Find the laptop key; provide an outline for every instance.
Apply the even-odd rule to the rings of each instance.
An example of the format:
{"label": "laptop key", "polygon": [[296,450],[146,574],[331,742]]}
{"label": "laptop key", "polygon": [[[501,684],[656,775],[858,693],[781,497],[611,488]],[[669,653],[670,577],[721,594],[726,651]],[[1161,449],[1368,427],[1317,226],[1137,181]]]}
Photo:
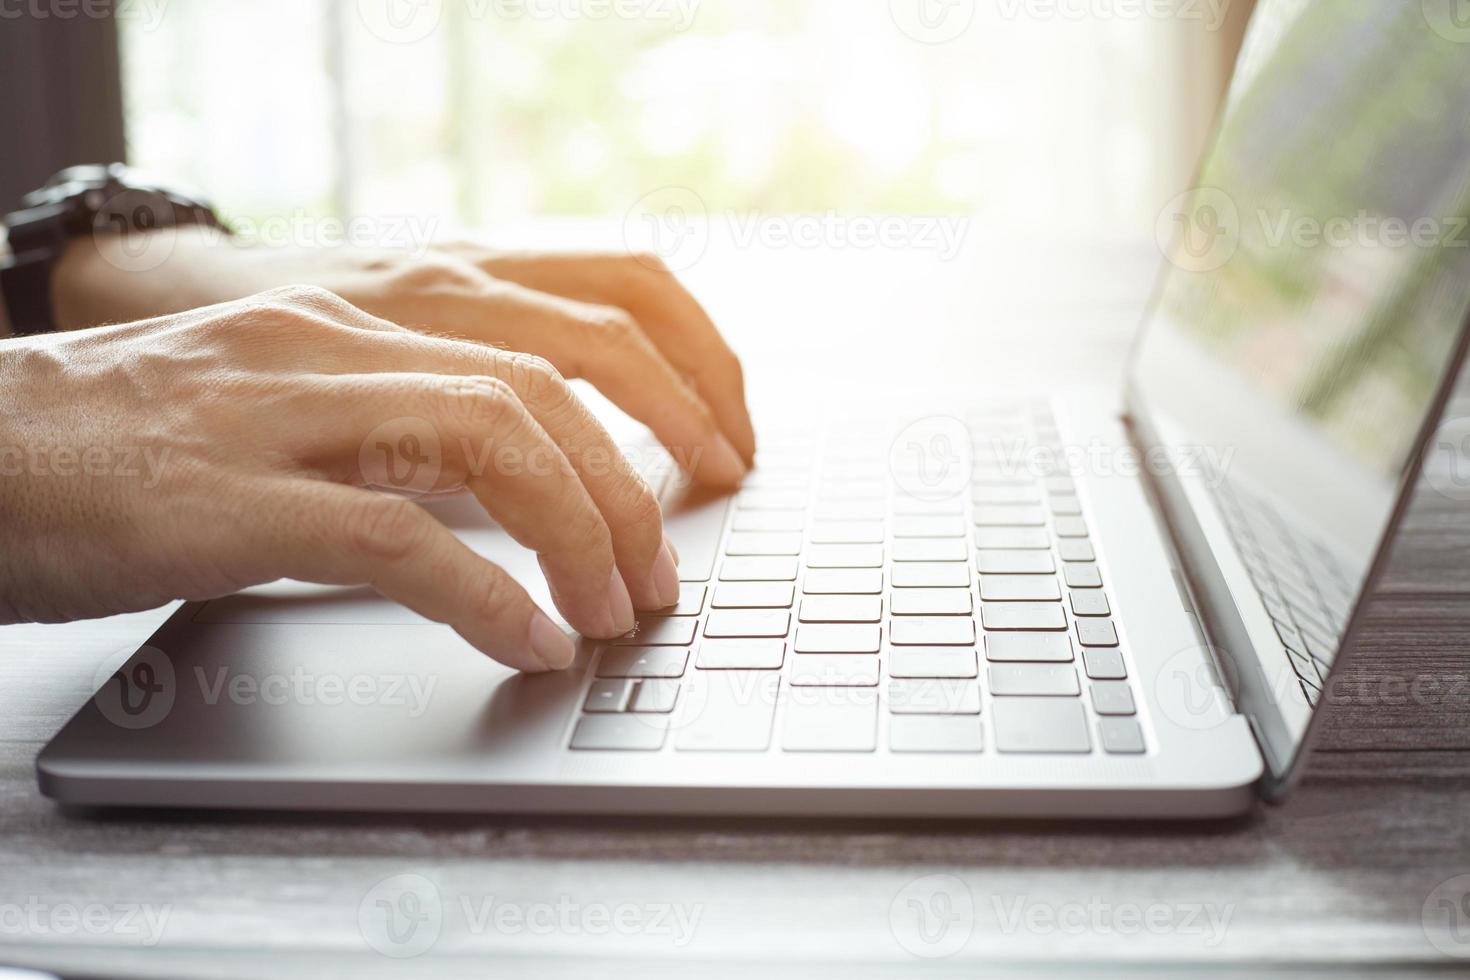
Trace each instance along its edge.
{"label": "laptop key", "polygon": [[882,596],[858,596],[830,595],[826,596],[807,596],[802,599],[798,621],[804,623],[878,623],[882,620]]}
{"label": "laptop key", "polygon": [[980,597],[986,601],[1061,601],[1061,589],[1054,576],[1046,575],[1001,575],[981,574],[980,579]]}
{"label": "laptop key", "polygon": [[722,583],[716,586],[711,605],[713,609],[740,608],[789,608],[794,602],[795,585],[784,583],[749,582],[745,583]]}
{"label": "laptop key", "polygon": [[991,694],[997,698],[1020,697],[1079,697],[1081,692],[1075,668],[1069,664],[992,663],[988,671]]}
{"label": "laptop key", "polygon": [[756,581],[787,582],[796,580],[798,569],[797,559],[793,557],[731,557],[725,559],[721,567],[720,581]]}
{"label": "laptop key", "polygon": [[733,532],[801,532],[806,526],[806,514],[805,510],[771,511],[746,510],[737,512],[733,522]]}
{"label": "laptop key", "polygon": [[794,656],[790,682],[793,687],[876,687],[879,682],[881,658],[865,654],[798,654]]}
{"label": "laptop key", "polygon": [[973,646],[976,639],[975,625],[970,617],[905,617],[893,619],[890,625],[890,642],[895,646]]}
{"label": "laptop key", "polygon": [[893,590],[890,597],[890,611],[894,616],[927,615],[937,615],[970,616],[973,611],[973,596],[968,590],[950,589],[927,589],[918,588]]}
{"label": "laptop key", "polygon": [[1051,546],[1050,536],[1044,528],[1032,527],[979,527],[975,532],[974,541],[977,548],[1003,550],[1011,549],[1020,550],[1048,550]]}
{"label": "laptop key", "polygon": [[734,532],[730,536],[726,546],[726,554],[732,556],[794,556],[800,554],[802,547],[802,535],[798,532]]}
{"label": "laptop key", "polygon": [[883,564],[883,544],[814,544],[809,547],[805,562],[809,568],[881,568]]}
{"label": "laptop key", "polygon": [[807,507],[809,496],[805,490],[748,490],[740,493],[736,499],[736,507],[742,510],[801,510]]}
{"label": "laptop key", "polygon": [[782,692],[780,674],[731,670],[696,674],[683,699],[683,706],[675,718],[675,751],[711,751],[764,752],[769,748],[777,704]]}
{"label": "laptop key", "polygon": [[636,716],[628,714],[586,714],[581,717],[576,725],[570,746],[574,750],[607,751],[657,751],[663,747],[668,727],[668,718],[660,716]]}
{"label": "laptop key", "polygon": [[986,527],[1004,526],[1009,527],[1043,527],[1046,523],[1045,515],[1039,506],[1029,505],[976,505],[973,514],[973,521],[977,526]]}
{"label": "laptop key", "polygon": [[893,678],[942,678],[971,679],[979,677],[975,650],[953,647],[941,648],[905,647],[892,649],[889,653],[889,676]]}
{"label": "laptop key", "polygon": [[704,636],[711,638],[784,638],[789,632],[791,616],[788,610],[717,610],[711,612],[705,625]]}
{"label": "laptop key", "polygon": [[1136,713],[1136,707],[1129,685],[1122,681],[1101,680],[1091,683],[1091,697],[1095,711],[1100,715],[1132,715]]}
{"label": "laptop key", "polygon": [[1002,550],[981,548],[976,551],[976,568],[982,574],[1008,574],[1049,575],[1055,573],[1055,564],[1050,552],[1037,550],[1001,549]]}
{"label": "laptop key", "polygon": [[1062,631],[1067,629],[1066,617],[1061,604],[1042,603],[988,602],[982,604],[982,622],[986,630],[1005,631]]}
{"label": "laptop key", "polygon": [[637,714],[668,714],[674,710],[681,690],[681,682],[676,680],[665,680],[652,679],[641,681],[638,685],[629,710]]}
{"label": "laptop key", "polygon": [[881,544],[885,538],[883,521],[818,521],[811,526],[810,537],[813,544],[855,544],[874,543]]}
{"label": "laptop key", "polygon": [[1071,516],[1076,516],[1082,513],[1080,502],[1076,495],[1062,494],[1053,494],[1050,499],[1050,509],[1054,515]]}
{"label": "laptop key", "polygon": [[696,669],[703,670],[778,670],[784,665],[786,644],[783,640],[745,640],[706,640],[701,643],[696,659]]}
{"label": "laptop key", "polygon": [[896,679],[889,682],[887,696],[890,714],[902,714],[978,715],[981,711],[980,687],[977,681],[929,679]]}
{"label": "laptop key", "polygon": [[597,678],[677,678],[683,675],[688,659],[688,649],[675,647],[609,647],[604,649],[597,673]]}
{"label": "laptop key", "polygon": [[896,753],[981,753],[984,747],[983,724],[978,716],[956,715],[899,715],[891,718],[889,730],[889,750]]}
{"label": "laptop key", "polygon": [[1095,563],[1064,562],[1064,577],[1069,588],[1075,589],[1090,588],[1101,588],[1103,583],[1100,571]]}
{"label": "laptop key", "polygon": [[936,516],[904,516],[895,518],[892,525],[894,538],[936,539],[965,538],[967,531],[966,524],[962,517]]}
{"label": "laptop key", "polygon": [[967,565],[962,563],[896,563],[891,571],[894,588],[968,588],[970,584],[970,573]]}
{"label": "laptop key", "polygon": [[1099,737],[1105,751],[1112,754],[1141,754],[1145,752],[1145,745],[1140,725],[1134,717],[1103,717],[1098,720]]}
{"label": "laptop key", "polygon": [[883,570],[825,569],[812,569],[807,571],[803,584],[803,593],[808,594],[828,594],[881,595],[883,591]]}
{"label": "laptop key", "polygon": [[827,522],[854,521],[881,521],[885,515],[886,509],[882,501],[858,500],[826,501],[818,502],[813,509],[813,515],[816,520]]}
{"label": "laptop key", "polygon": [[729,508],[729,499],[724,497],[712,498],[692,492],[677,500],[671,501],[664,509],[663,526],[664,534],[681,555],[678,570],[680,580],[686,582],[707,582],[713,575],[726,515]]}
{"label": "laptop key", "polygon": [[992,702],[992,714],[997,750],[1003,753],[1088,753],[1092,748],[1088,732],[1086,714],[1080,701],[1039,698],[1004,698]]}
{"label": "laptop key", "polygon": [[704,604],[707,593],[707,586],[702,584],[682,583],[679,601],[673,606],[667,607],[658,611],[661,615],[678,617],[697,616],[703,611]]}
{"label": "laptop key", "polygon": [[1041,499],[1040,490],[1036,484],[1027,482],[1013,485],[985,485],[977,486],[972,489],[972,501],[978,505],[1009,505],[1038,504]]}
{"label": "laptop key", "polygon": [[699,624],[696,619],[685,617],[644,617],[638,621],[634,629],[627,634],[612,641],[613,646],[653,647],[658,646],[687,646],[692,643]]}
{"label": "laptop key", "polygon": [[595,680],[590,687],[583,706],[584,711],[590,713],[618,713],[625,710],[633,691],[633,681],[625,679],[611,679],[609,680]]}
{"label": "laptop key", "polygon": [[1095,552],[1089,540],[1084,538],[1065,538],[1058,541],[1058,551],[1063,561],[1070,562],[1091,562],[1096,560]]}
{"label": "laptop key", "polygon": [[1074,659],[1070,637],[1064,633],[1028,633],[1016,632],[987,634],[984,641],[988,661],[995,662],[1068,663]]}
{"label": "laptop key", "polygon": [[881,627],[864,625],[801,624],[797,630],[794,649],[796,653],[834,653],[877,654],[881,647]]}
{"label": "laptop key", "polygon": [[1078,619],[1075,625],[1080,644],[1085,647],[1115,647],[1120,645],[1114,624],[1110,619]]}
{"label": "laptop key", "polygon": [[892,547],[892,554],[894,562],[964,562],[969,556],[965,541],[961,538],[907,538],[894,540]]}
{"label": "laptop key", "polygon": [[1070,599],[1073,613],[1077,616],[1090,617],[1109,616],[1111,612],[1109,602],[1105,593],[1100,590],[1082,590],[1070,592]]}
{"label": "laptop key", "polygon": [[878,713],[876,691],[844,691],[839,698],[830,693],[804,698],[793,695],[786,709],[781,748],[789,752],[872,752],[876,750]]}
{"label": "laptop key", "polygon": [[1059,516],[1054,519],[1053,527],[1059,538],[1085,538],[1089,536],[1087,525],[1082,517],[1074,516]]}
{"label": "laptop key", "polygon": [[1113,649],[1089,649],[1082,652],[1087,673],[1090,678],[1098,680],[1121,680],[1127,677],[1125,665],[1120,651]]}

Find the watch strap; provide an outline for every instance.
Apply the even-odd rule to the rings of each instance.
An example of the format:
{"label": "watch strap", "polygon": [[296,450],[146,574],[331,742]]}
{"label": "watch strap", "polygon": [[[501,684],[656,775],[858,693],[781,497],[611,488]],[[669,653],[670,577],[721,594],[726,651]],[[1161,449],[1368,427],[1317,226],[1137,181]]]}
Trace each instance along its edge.
{"label": "watch strap", "polygon": [[[66,245],[67,234],[59,224],[49,222],[40,226],[46,230],[20,237],[12,235],[10,242],[13,254],[10,258],[0,260],[0,302],[4,302],[13,336],[27,336],[50,332],[55,329],[55,316],[51,290],[52,272],[57,258]],[[55,206],[59,214],[64,208]]]}

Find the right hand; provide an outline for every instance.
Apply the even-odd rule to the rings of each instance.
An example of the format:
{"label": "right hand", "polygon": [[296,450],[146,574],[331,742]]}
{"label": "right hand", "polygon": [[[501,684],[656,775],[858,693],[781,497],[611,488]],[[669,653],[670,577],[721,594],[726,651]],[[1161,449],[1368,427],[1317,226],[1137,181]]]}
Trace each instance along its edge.
{"label": "right hand", "polygon": [[287,289],[182,314],[120,326],[0,341],[0,611],[0,621],[54,621],[151,608],[173,599],[207,600],[281,578],[336,585],[369,585],[432,620],[448,624],[479,650],[517,669],[540,671],[568,667],[574,644],[503,570],[473,552],[417,504],[380,488],[439,493],[467,488],[515,539],[537,553],[558,609],[571,627],[592,638],[612,638],[633,628],[635,607],[654,610],[678,600],[678,577],[655,498],[608,435],[552,367],[537,357],[420,335],[368,315],[321,289]]}

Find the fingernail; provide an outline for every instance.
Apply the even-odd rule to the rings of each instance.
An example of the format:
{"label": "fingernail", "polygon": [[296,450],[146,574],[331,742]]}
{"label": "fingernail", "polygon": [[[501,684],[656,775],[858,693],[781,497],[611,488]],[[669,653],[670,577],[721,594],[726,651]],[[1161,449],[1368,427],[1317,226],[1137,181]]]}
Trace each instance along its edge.
{"label": "fingernail", "polygon": [[532,651],[539,660],[550,670],[562,670],[570,665],[575,655],[575,648],[572,639],[558,627],[540,610],[536,610],[533,614],[529,630],[529,638]]}
{"label": "fingernail", "polygon": [[681,560],[679,552],[673,542],[665,537],[664,544],[670,554],[676,566],[679,566]]}
{"label": "fingernail", "polygon": [[743,460],[730,442],[722,435],[716,435],[700,467],[700,474],[705,482],[726,486],[736,486],[742,481],[748,470]]}
{"label": "fingernail", "polygon": [[636,620],[630,594],[618,570],[614,566],[611,576],[609,596],[609,609],[614,631],[618,634],[623,634],[633,629],[636,624]]}
{"label": "fingernail", "polygon": [[654,589],[659,598],[661,607],[674,606],[680,599],[680,584],[676,564],[666,541],[660,550],[653,569],[652,578]]}

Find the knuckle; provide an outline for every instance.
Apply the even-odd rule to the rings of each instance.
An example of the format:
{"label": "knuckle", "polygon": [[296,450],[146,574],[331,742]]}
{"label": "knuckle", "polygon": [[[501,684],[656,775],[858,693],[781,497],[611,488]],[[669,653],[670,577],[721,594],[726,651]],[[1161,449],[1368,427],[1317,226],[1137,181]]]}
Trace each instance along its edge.
{"label": "knuckle", "polygon": [[426,535],[426,527],[421,510],[406,500],[374,495],[344,511],[343,524],[344,544],[351,553],[385,561],[402,560],[422,545]]}
{"label": "knuckle", "polygon": [[587,325],[596,339],[608,347],[620,348],[641,345],[643,338],[642,331],[632,316],[625,311],[614,307],[596,307],[586,314]]}
{"label": "knuckle", "polygon": [[486,376],[468,376],[442,379],[436,393],[437,407],[444,416],[476,427],[518,420],[523,411],[519,399],[509,384],[498,378]]}
{"label": "knuckle", "polygon": [[560,373],[548,360],[537,355],[516,353],[508,356],[507,360],[511,386],[525,398],[546,410],[554,412],[564,410],[574,398],[573,392]]}
{"label": "knuckle", "polygon": [[654,252],[644,251],[638,251],[632,254],[630,258],[635,267],[659,274],[667,274],[669,270],[663,258]]}
{"label": "knuckle", "polygon": [[636,475],[632,475],[626,482],[625,497],[619,509],[629,531],[662,535],[662,510],[648,485]]}
{"label": "knuckle", "polygon": [[512,604],[515,598],[515,591],[507,577],[494,568],[487,568],[483,573],[473,578],[467,589],[466,597],[469,608],[484,611],[497,611]]}
{"label": "knuckle", "polygon": [[412,295],[462,295],[476,291],[484,287],[487,277],[472,264],[446,251],[432,250],[420,256],[404,258],[387,271],[393,289]]}

